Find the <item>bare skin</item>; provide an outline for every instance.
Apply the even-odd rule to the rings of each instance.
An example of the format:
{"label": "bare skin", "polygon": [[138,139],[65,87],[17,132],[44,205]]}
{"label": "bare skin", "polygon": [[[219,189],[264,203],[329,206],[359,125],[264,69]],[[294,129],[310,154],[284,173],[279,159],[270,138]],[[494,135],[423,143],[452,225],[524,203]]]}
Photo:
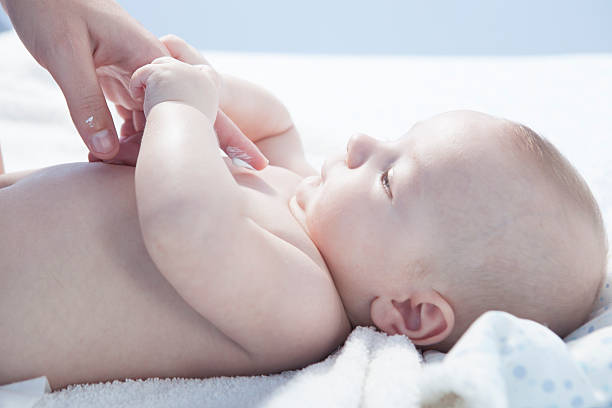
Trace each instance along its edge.
{"label": "bare skin", "polygon": [[[5,10],[24,45],[36,60],[52,75],[64,94],[74,124],[90,152],[89,161],[104,161],[135,166],[135,157],[138,152],[138,145],[126,139],[117,140],[115,127],[106,103],[106,98],[129,111],[136,131],[142,131],[145,121],[141,104],[133,100],[127,89],[130,77],[137,68],[169,53],[164,44],[134,19],[114,0],[87,1],[75,0],[33,1],[29,0],[0,0],[0,4]],[[249,163],[256,169],[262,169],[266,164],[265,159],[249,139],[239,131],[224,113],[220,111],[217,120],[217,132],[221,140],[238,147],[250,155]]]}
{"label": "bare skin", "polygon": [[[234,244],[225,246],[224,252],[200,259],[205,266],[197,270],[200,276],[210,276],[209,287],[220,300],[205,311],[195,309],[175,288],[161,272],[144,240],[135,192],[136,168],[103,163],[72,163],[36,170],[0,175],[0,281],[0,362],[0,385],[46,374],[53,390],[72,384],[128,378],[223,376],[265,374],[300,368],[322,359],[343,343],[352,329],[326,264],[304,227],[303,213],[295,209],[294,191],[303,178],[317,174],[306,162],[299,140],[283,105],[258,88],[227,77],[224,83],[234,97],[221,98],[221,108],[246,132],[271,164],[259,172],[235,166],[229,158],[216,157],[226,177],[231,176],[242,201],[249,204],[246,215],[260,230],[262,238],[244,241],[237,231]],[[143,148],[148,130],[176,129],[178,123],[191,123],[188,117],[169,115],[170,119],[146,124]],[[162,171],[143,172],[145,185],[169,185],[170,176]],[[243,273],[243,281],[224,290],[211,280],[216,276],[223,279]],[[220,328],[208,316],[220,317],[219,324],[231,325],[244,333],[241,338]],[[217,230],[228,230],[228,220],[217,216]],[[188,170],[208,161],[196,156],[196,163],[182,163]],[[233,269],[247,255],[248,270]],[[167,134],[167,140],[176,140],[180,134]],[[265,116],[281,120],[255,121]],[[206,215],[207,204],[199,208]],[[258,309],[265,302],[268,309]]]}
{"label": "bare skin", "polygon": [[[279,372],[320,360],[342,343],[354,325],[374,325],[386,333],[406,335],[418,346],[452,347],[455,321],[460,321],[454,337],[460,336],[470,318],[456,319],[456,304],[449,295],[456,284],[441,274],[427,273],[425,258],[445,252],[444,239],[462,233],[477,237],[491,225],[502,225],[507,213],[524,209],[503,197],[524,197],[525,185],[516,182],[517,161],[503,154],[505,121],[472,111],[449,112],[418,123],[402,138],[386,144],[360,133],[349,140],[346,156],[330,158],[319,174],[306,163],[297,133],[284,107],[268,94],[250,84],[223,77],[223,87],[213,71],[181,42],[174,38],[174,57],[184,56],[183,62],[169,58],[159,59],[135,72],[135,88],[146,87],[144,104],[147,123],[136,168],[99,164],[72,163],[38,171],[26,177],[0,176],[0,223],[0,269],[3,273],[0,294],[0,330],[10,335],[0,338],[0,384],[46,374],[55,389],[67,384],[130,377],[201,377]],[[220,159],[212,125],[218,103],[270,161],[270,166],[259,172],[236,167],[229,159]],[[545,202],[547,190],[533,187],[526,196],[541,195]],[[521,315],[548,323],[548,316]],[[554,211],[548,219],[556,227],[559,218]],[[533,221],[523,225],[533,236]],[[98,191],[116,198],[109,203]],[[478,203],[490,203],[486,214]],[[468,287],[468,295],[477,293],[473,285]]]}
{"label": "bare skin", "polygon": [[[134,190],[134,168],[101,163],[70,163],[39,170],[0,190],[0,268],[3,272],[0,293],[0,341],[0,385],[45,374],[54,390],[74,383],[95,382],[121,378],[174,377],[202,377],[257,374],[299,367],[323,358],[341,343],[351,330],[324,262],[316,248],[289,209],[288,202],[296,185],[303,177],[283,168],[271,165],[257,173],[236,166],[226,157],[226,164],[251,201],[255,219],[300,250],[301,258],[292,262],[312,262],[311,283],[327,288],[316,301],[326,303],[328,312],[337,314],[338,326],[311,328],[330,339],[326,347],[301,353],[292,361],[270,361],[256,364],[209,322],[186,303],[159,272],[146,251],[139,229]],[[10,178],[9,174],[0,176],[0,186]],[[266,259],[261,259],[257,269],[264,271]],[[103,200],[110,194],[115,200]]]}

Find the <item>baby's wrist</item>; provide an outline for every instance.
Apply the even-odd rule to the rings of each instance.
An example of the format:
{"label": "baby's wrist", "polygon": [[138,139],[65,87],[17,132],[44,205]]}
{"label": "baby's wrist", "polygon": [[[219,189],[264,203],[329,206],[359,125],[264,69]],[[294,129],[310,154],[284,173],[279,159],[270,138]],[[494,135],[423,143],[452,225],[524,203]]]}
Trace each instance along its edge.
{"label": "baby's wrist", "polygon": [[215,109],[213,114],[213,109],[209,107],[204,107],[200,104],[178,99],[166,99],[160,101],[145,109],[145,117],[149,118],[148,117],[153,110],[157,107],[158,109],[163,106],[182,105],[187,106],[194,109],[198,111],[212,123],[214,123],[216,119],[217,110]]}

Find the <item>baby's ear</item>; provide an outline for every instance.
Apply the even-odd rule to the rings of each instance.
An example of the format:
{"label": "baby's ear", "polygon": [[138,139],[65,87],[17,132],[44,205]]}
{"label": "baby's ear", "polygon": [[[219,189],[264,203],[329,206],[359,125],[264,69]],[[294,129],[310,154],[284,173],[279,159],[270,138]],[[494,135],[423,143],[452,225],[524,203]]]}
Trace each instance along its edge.
{"label": "baby's ear", "polygon": [[415,345],[429,345],[436,344],[444,340],[451,332],[454,326],[455,318],[453,310],[447,301],[435,290],[430,289],[425,291],[415,292],[407,299],[398,300],[385,297],[378,297],[372,302],[370,312],[372,321],[381,330],[390,335],[401,334],[408,336]]}

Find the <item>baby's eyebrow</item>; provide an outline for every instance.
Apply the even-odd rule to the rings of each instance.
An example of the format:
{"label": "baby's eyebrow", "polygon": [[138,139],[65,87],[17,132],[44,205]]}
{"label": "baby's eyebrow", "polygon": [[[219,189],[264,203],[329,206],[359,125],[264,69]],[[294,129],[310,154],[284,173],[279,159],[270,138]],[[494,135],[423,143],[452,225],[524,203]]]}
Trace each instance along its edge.
{"label": "baby's eyebrow", "polygon": [[391,164],[390,171],[387,176],[389,179],[389,185],[392,193],[392,197],[391,204],[396,205],[399,198],[400,200],[399,189],[399,185],[398,170],[397,166],[401,159],[397,159]]}
{"label": "baby's eyebrow", "polygon": [[420,183],[419,174],[421,171],[421,164],[419,159],[416,155],[414,150],[410,149],[400,156],[392,165],[393,171],[389,181],[393,194],[393,202],[403,202],[404,199],[409,199],[405,196],[407,191],[400,191],[400,184],[405,186],[409,178],[411,183]]}

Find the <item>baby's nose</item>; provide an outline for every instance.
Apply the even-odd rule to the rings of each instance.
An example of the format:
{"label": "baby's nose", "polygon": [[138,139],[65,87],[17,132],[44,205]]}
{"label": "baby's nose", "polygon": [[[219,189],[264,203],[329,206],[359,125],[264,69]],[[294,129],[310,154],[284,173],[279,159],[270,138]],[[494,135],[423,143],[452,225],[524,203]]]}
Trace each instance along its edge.
{"label": "baby's nose", "polygon": [[351,136],[347,145],[347,166],[350,168],[355,168],[360,166],[367,160],[376,144],[376,139],[373,138],[363,133],[356,133]]}

